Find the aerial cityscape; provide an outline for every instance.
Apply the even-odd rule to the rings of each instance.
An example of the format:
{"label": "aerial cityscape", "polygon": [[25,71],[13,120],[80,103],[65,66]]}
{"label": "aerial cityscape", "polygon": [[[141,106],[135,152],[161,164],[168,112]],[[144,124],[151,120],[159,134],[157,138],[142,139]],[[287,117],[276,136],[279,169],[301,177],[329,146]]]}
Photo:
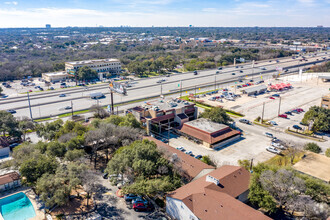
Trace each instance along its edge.
{"label": "aerial cityscape", "polygon": [[330,220],[330,2],[326,0],[278,0],[272,1],[250,0],[220,1],[154,0],[99,0],[94,2],[85,0],[56,1],[42,0],[0,1],[0,117],[0,220],[100,220],[104,219],[217,220],[249,220],[268,219],[283,220]]}

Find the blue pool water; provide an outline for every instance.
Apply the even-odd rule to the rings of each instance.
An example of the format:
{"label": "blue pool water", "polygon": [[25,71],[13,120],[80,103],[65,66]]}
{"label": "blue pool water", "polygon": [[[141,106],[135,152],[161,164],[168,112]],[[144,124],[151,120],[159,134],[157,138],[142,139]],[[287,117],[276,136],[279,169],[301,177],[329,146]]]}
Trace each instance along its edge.
{"label": "blue pool water", "polygon": [[5,220],[26,220],[35,216],[36,216],[35,211],[31,202],[27,196],[22,192],[21,192],[5,198],[4,198],[0,200],[0,210],[1,214],[4,219]]}

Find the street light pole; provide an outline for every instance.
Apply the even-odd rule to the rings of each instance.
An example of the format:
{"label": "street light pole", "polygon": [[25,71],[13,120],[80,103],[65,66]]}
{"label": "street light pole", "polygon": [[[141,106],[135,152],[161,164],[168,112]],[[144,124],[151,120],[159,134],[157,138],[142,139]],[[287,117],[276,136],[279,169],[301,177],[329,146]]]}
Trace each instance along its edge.
{"label": "street light pole", "polygon": [[71,99],[71,114],[73,118],[73,103]]}
{"label": "street light pole", "polygon": [[31,120],[33,121],[32,111],[31,108],[30,99],[29,92],[27,92],[28,102],[29,107],[30,115]]}
{"label": "street light pole", "polygon": [[162,94],[162,83],[160,83],[161,89],[161,96]]}
{"label": "street light pole", "polygon": [[215,76],[215,83],[214,87],[215,85],[214,90],[216,90],[216,74]]}
{"label": "street light pole", "polygon": [[278,115],[280,115],[280,109],[281,101],[281,97],[279,97],[279,104],[278,111]]}
{"label": "street light pole", "polygon": [[180,82],[180,97],[182,97],[182,79]]}
{"label": "street light pole", "polygon": [[264,101],[263,103],[262,115],[261,120],[261,124],[263,124],[264,113],[265,103]]}

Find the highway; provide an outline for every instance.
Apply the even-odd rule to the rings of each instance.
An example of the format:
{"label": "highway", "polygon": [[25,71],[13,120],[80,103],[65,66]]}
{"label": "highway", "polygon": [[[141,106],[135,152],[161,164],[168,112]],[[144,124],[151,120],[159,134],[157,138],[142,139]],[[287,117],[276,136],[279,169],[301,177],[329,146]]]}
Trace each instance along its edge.
{"label": "highway", "polygon": [[[290,72],[298,70],[298,65],[303,65],[310,66],[317,62],[324,62],[323,57],[330,57],[324,53],[319,53],[314,57],[305,54],[307,61],[299,61],[301,57],[294,59],[292,57],[280,58],[278,63],[273,59],[270,63],[269,60],[263,61],[259,61],[252,69],[251,64],[239,64],[237,68],[233,66],[224,67],[222,71],[214,69],[199,71],[197,76],[190,72],[186,73],[173,74],[169,77],[156,77],[137,80],[127,91],[127,96],[116,94],[114,96],[114,102],[116,103],[152,97],[162,94],[167,94],[176,91],[180,91],[182,87],[183,94],[188,90],[205,86],[213,86],[219,88],[223,88],[232,84],[240,79],[245,80],[249,80],[253,78],[254,80],[267,79],[275,72],[277,67],[281,67],[284,69],[289,68]],[[44,117],[52,115],[56,115],[72,111],[62,109],[66,106],[70,106],[72,100],[74,111],[90,108],[93,104],[108,105],[110,101],[109,89],[107,84],[99,84],[97,85],[92,85],[86,88],[78,87],[60,90],[42,92],[30,94],[33,117]],[[14,109],[18,112],[14,116],[29,116],[27,96],[24,94],[17,97],[11,97],[4,99],[0,99],[0,110]],[[107,98],[96,100],[89,99],[89,94],[96,91],[105,93]],[[163,78],[167,80],[160,84],[156,82]],[[59,97],[59,94],[66,94],[66,97]],[[220,71],[220,74],[216,74],[216,71]],[[267,68],[263,71],[261,67]]]}

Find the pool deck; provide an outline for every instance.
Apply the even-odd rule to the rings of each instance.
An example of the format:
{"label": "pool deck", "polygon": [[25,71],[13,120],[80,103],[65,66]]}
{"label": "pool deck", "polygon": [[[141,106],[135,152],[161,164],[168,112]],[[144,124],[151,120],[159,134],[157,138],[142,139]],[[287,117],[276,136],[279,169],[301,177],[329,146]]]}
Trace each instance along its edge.
{"label": "pool deck", "polygon": [[[30,200],[34,208],[36,215],[35,217],[28,219],[31,220],[42,220],[46,219],[44,209],[38,207],[41,207],[41,205],[37,200],[36,195],[31,188],[23,187],[19,187],[15,189],[0,193],[0,199],[22,192],[26,194],[26,195]],[[1,214],[0,215],[0,220],[4,220]]]}

